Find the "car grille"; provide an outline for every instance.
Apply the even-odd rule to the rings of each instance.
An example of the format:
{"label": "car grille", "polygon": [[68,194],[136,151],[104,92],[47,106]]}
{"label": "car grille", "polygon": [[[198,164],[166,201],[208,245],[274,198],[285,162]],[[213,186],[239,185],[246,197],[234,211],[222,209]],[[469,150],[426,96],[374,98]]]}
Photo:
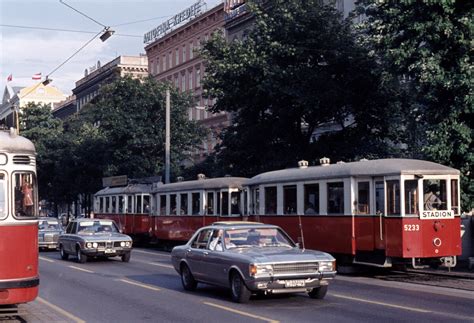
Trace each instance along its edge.
{"label": "car grille", "polygon": [[307,273],[316,273],[318,270],[318,263],[316,262],[312,262],[308,263],[286,263],[274,264],[273,267],[273,271],[274,275],[294,274]]}
{"label": "car grille", "polygon": [[107,241],[106,244],[106,248],[112,248],[114,243],[111,241]]}
{"label": "car grille", "polygon": [[57,234],[45,234],[44,237],[44,241],[47,242],[58,242],[59,235]]}

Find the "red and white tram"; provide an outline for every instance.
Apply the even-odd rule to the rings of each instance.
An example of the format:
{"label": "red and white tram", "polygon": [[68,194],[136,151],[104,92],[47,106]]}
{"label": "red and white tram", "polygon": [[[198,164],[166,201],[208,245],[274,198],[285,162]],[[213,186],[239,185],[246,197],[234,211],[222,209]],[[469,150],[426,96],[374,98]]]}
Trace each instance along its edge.
{"label": "red and white tram", "polygon": [[0,305],[13,305],[32,301],[37,297],[39,284],[38,265],[38,202],[37,193],[35,147],[32,142],[23,137],[16,135],[13,129],[9,132],[0,130]]}
{"label": "red and white tram", "polygon": [[[260,174],[250,179],[235,177],[203,179],[166,184],[154,183],[151,190],[151,210],[137,221],[144,224],[126,233],[133,234],[147,233],[159,240],[174,240],[185,241],[200,227],[216,221],[229,220],[238,221],[243,219],[279,225],[304,247],[326,251],[338,257],[340,263],[359,263],[377,266],[389,267],[395,264],[409,264],[415,267],[423,265],[443,265],[451,267],[456,265],[456,256],[461,254],[459,178],[459,171],[442,165],[426,161],[403,159],[382,159],[345,163],[330,164],[324,159],[321,166],[307,167],[307,163],[301,162],[299,168],[279,170]],[[103,191],[96,194],[96,205],[103,206],[105,202],[98,202]]]}

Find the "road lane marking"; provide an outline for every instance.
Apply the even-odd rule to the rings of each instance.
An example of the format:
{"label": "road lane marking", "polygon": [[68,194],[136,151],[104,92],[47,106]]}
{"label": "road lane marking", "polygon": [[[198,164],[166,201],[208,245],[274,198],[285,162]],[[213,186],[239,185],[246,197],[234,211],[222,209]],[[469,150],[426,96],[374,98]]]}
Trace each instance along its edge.
{"label": "road lane marking", "polygon": [[120,279],[118,280],[132,285],[133,285],[148,289],[156,291],[160,291],[160,289],[152,286],[136,282],[124,279]]}
{"label": "road lane marking", "polygon": [[72,266],[73,265],[69,266],[68,267],[70,268],[85,272],[90,273],[94,273],[94,271],[89,271],[91,270],[84,269],[80,267]]}
{"label": "road lane marking", "polygon": [[153,255],[165,257],[169,257],[171,256],[168,252],[168,254],[159,253],[155,252],[151,252],[142,250],[133,249],[133,253],[134,252],[140,253]]}
{"label": "road lane marking", "polygon": [[45,258],[40,256],[39,259],[49,262],[54,263],[55,261],[48,258]]}
{"label": "road lane marking", "polygon": [[78,323],[83,323],[87,322],[83,320],[70,313],[63,309],[51,303],[40,297],[36,297],[38,298],[36,300],[48,306],[54,310],[69,318],[74,321]]}
{"label": "road lane marking", "polygon": [[367,303],[384,306],[400,309],[417,312],[424,313],[430,313],[433,311],[417,308],[409,307],[398,305],[387,303],[375,301],[368,300],[359,298],[353,297],[337,294],[329,294],[335,297],[361,302]]}
{"label": "road lane marking", "polygon": [[278,322],[280,321],[271,319],[261,316],[245,312],[235,309],[225,306],[209,302],[203,302],[204,304],[215,307],[221,309],[238,314],[249,317],[268,322],[275,323],[280,323]]}
{"label": "road lane marking", "polygon": [[175,268],[171,265],[162,264],[158,263],[154,263],[148,262],[149,263],[146,263],[154,266],[158,266],[168,268],[174,269]]}

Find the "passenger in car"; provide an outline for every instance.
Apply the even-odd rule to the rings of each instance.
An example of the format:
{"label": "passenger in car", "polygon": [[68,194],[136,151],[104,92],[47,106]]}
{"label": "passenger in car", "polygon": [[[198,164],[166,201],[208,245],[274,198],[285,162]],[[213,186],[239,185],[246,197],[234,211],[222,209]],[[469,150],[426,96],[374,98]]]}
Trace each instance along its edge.
{"label": "passenger in car", "polygon": [[221,236],[222,238],[223,231],[221,230],[216,231],[214,233],[215,235],[212,241],[210,242],[209,247],[210,250],[222,251],[223,250]]}

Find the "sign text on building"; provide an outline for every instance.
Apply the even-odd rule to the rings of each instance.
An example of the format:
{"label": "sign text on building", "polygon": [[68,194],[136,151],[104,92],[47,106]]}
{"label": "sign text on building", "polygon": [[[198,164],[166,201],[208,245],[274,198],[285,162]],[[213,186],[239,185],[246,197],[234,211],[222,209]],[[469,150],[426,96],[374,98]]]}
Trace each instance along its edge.
{"label": "sign text on building", "polygon": [[169,19],[164,22],[152,30],[148,32],[144,35],[144,43],[148,43],[154,40],[178,25],[197,16],[202,13],[202,8],[205,4],[205,1],[199,0],[196,3]]}

